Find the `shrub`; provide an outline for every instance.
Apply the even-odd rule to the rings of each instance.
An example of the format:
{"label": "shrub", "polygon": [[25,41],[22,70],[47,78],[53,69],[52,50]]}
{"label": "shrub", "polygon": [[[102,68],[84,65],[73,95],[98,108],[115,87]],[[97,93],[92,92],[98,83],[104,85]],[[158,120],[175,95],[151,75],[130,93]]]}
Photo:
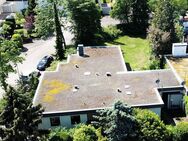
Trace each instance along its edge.
{"label": "shrub", "polygon": [[14,34],[11,39],[12,40],[16,42],[19,48],[22,48],[23,46],[23,42],[22,38],[20,34]]}
{"label": "shrub", "polygon": [[121,30],[117,29],[117,27],[115,26],[111,26],[110,24],[110,26],[103,28],[104,36],[105,40],[112,40],[118,37],[122,34]]}
{"label": "shrub", "polygon": [[169,139],[170,137],[170,133],[166,126],[164,124],[160,119],[158,115],[157,115],[151,111],[147,110],[143,110],[137,109],[135,111],[135,115],[138,125],[138,129],[137,127],[138,133],[138,140],[145,141],[154,141],[152,140],[159,141],[165,141]]}
{"label": "shrub", "polygon": [[6,21],[3,23],[2,30],[3,28],[1,35],[2,33],[5,37],[6,38],[12,35],[14,31],[15,27],[14,23],[13,23],[10,21]]}
{"label": "shrub", "polygon": [[179,122],[181,123],[177,124],[173,131],[173,141],[187,141],[188,137],[188,122]]}
{"label": "shrub", "polygon": [[13,32],[16,34],[20,34],[22,38],[24,43],[32,42],[32,38],[30,38],[30,36],[27,31],[26,29],[18,29]]}
{"label": "shrub", "polygon": [[23,14],[22,16],[22,13],[17,12],[15,16],[16,24],[18,28],[24,27],[23,26],[25,22],[26,22],[24,16]]}
{"label": "shrub", "polygon": [[72,139],[69,134],[67,130],[65,129],[58,129],[60,128],[53,130],[52,131],[49,136],[49,141],[72,141]]}
{"label": "shrub", "polygon": [[188,116],[188,96],[184,96],[185,108],[186,115]]}

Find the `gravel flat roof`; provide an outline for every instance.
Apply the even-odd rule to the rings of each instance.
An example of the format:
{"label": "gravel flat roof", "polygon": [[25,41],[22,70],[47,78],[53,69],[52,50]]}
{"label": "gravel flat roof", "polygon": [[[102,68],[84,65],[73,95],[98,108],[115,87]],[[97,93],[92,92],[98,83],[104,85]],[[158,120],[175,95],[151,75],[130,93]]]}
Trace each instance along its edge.
{"label": "gravel flat roof", "polygon": [[[53,72],[45,72],[43,75],[34,98],[34,104],[42,104],[45,108],[45,112],[72,111],[77,111],[81,110],[103,108],[111,106],[117,99],[123,101],[131,106],[140,105],[150,105],[161,104],[161,97],[156,92],[155,88],[159,87],[180,86],[174,74],[171,70],[140,71],[127,72],[123,58],[119,47],[104,47],[98,48],[88,47],[84,49],[85,53],[85,57],[81,57],[77,55],[71,55],[68,60],[69,62],[66,64],[60,64],[57,71]],[[159,78],[160,82],[158,85],[155,81]]]}

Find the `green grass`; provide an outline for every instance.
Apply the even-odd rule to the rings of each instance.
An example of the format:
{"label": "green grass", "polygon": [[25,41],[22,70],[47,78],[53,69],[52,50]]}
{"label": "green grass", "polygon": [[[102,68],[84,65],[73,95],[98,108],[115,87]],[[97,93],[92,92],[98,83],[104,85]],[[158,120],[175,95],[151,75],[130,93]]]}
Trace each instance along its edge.
{"label": "green grass", "polygon": [[121,48],[125,62],[130,64],[132,70],[142,70],[143,68],[147,68],[147,67],[149,63],[150,54],[151,50],[150,49],[148,40],[140,38],[126,36],[122,36],[117,39],[113,40],[115,41],[104,43],[107,45],[120,45],[121,47]]}

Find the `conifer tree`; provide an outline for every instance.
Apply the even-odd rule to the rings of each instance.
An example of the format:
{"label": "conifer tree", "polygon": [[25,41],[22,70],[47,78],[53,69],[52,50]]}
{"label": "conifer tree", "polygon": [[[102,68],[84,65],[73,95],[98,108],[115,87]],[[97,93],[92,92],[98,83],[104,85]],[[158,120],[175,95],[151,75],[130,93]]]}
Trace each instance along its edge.
{"label": "conifer tree", "polygon": [[56,47],[55,45],[56,50],[56,54],[57,58],[61,60],[61,59],[65,58],[65,51],[64,51],[66,46],[64,37],[62,32],[61,27],[59,20],[58,13],[57,9],[56,2],[52,3],[54,4],[54,16],[55,24],[56,40]]}
{"label": "conifer tree", "polygon": [[40,140],[40,135],[38,131],[38,125],[41,121],[41,117],[43,110],[44,109],[40,106],[42,105],[33,106],[31,102],[31,100],[27,95],[20,93],[12,87],[9,86],[8,90],[6,93],[4,98],[6,102],[5,108],[4,109],[0,115],[0,125],[2,125],[2,127],[0,127],[0,132],[1,130],[0,136],[2,140],[9,141],[16,141],[35,140]]}
{"label": "conifer tree", "polygon": [[106,135],[109,141],[118,141],[133,140],[136,135],[135,131],[136,125],[136,120],[133,113],[133,109],[130,107],[124,104],[120,101],[117,101],[113,106],[112,108],[104,109],[105,110],[100,110],[96,113],[98,113],[98,117],[97,115],[96,118],[99,122],[98,123],[101,128],[102,126],[102,129]]}

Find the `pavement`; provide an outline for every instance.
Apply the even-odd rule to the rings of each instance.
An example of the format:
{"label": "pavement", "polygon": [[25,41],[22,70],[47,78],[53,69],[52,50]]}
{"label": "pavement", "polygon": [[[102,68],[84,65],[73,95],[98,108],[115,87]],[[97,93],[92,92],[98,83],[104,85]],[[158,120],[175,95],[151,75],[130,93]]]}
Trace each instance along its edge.
{"label": "pavement", "polygon": [[106,27],[110,25],[115,25],[120,24],[120,21],[112,18],[109,16],[104,16],[101,20],[101,25],[102,27]]}

